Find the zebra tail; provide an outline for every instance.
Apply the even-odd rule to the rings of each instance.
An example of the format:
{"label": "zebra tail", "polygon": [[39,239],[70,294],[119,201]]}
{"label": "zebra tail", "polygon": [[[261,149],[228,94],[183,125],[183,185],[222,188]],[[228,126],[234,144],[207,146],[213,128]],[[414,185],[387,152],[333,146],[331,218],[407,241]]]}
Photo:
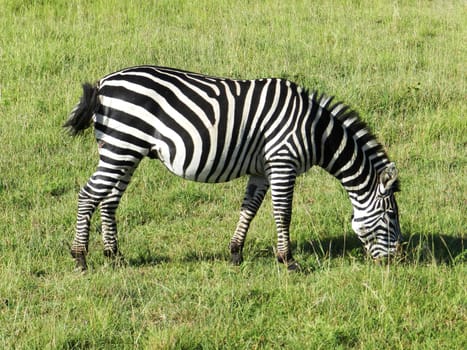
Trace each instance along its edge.
{"label": "zebra tail", "polygon": [[67,121],[62,125],[68,132],[72,136],[81,135],[83,131],[91,126],[92,122],[93,115],[98,105],[98,101],[97,97],[98,93],[98,89],[96,85],[93,85],[89,83],[83,83],[83,94],[81,98],[79,103],[74,107],[69,116]]}

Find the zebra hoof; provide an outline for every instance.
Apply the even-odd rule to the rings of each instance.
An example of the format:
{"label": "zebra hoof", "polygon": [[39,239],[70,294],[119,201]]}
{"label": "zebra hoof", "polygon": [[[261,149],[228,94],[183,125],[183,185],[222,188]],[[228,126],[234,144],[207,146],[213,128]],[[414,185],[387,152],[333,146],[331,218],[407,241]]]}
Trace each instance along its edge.
{"label": "zebra hoof", "polygon": [[231,256],[231,263],[236,266],[237,266],[241,265],[243,261],[243,257],[241,252],[236,252],[238,253],[232,253]]}
{"label": "zebra hoof", "polygon": [[115,268],[122,267],[127,265],[126,261],[124,257],[118,250],[114,251],[109,249],[105,249],[103,253],[106,258],[111,259],[112,266]]}
{"label": "zebra hoof", "polygon": [[298,262],[293,259],[291,254],[290,253],[286,255],[282,254],[278,254],[277,258],[280,263],[284,264],[289,272],[298,272],[302,269],[301,268]]}
{"label": "zebra hoof", "polygon": [[293,261],[287,264],[287,270],[290,272],[299,272],[301,271],[301,267],[298,262],[294,261]]}
{"label": "zebra hoof", "polygon": [[115,251],[111,249],[104,249],[103,253],[105,257],[110,258],[114,258],[119,255],[119,254],[118,250],[115,250]]}
{"label": "zebra hoof", "polygon": [[83,272],[87,270],[87,265],[86,261],[85,252],[83,251],[76,251],[72,250],[71,253],[71,254],[74,259],[76,264],[75,269],[76,272]]}
{"label": "zebra hoof", "polygon": [[243,261],[242,246],[236,243],[230,243],[231,261],[232,264],[236,266],[241,265]]}

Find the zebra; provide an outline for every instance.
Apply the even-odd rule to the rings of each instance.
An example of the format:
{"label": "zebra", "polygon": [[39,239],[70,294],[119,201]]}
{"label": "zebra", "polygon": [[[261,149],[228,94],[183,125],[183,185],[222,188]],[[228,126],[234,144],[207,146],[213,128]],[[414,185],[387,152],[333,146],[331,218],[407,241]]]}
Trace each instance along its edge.
{"label": "zebra", "polygon": [[382,146],[356,112],[343,103],[333,103],[334,97],[312,92],[286,79],[274,78],[239,80],[215,77],[166,67],[146,65],[126,68],[105,76],[94,84],[84,83],[82,97],[63,125],[73,137],[78,135],[93,124],[99,153],[99,162],[96,170],[79,192],[76,233],[70,249],[78,270],[87,270],[86,258],[89,238],[90,220],[96,208],[100,206],[104,256],[116,258],[120,254],[117,242],[116,210],[137,166],[144,157],[158,159],[172,173],[188,180],[207,183],[221,183],[249,175],[237,225],[229,245],[232,264],[242,264],[244,243],[251,222],[270,187],[274,219],[277,231],[277,259],[292,271],[301,268],[291,253],[289,230],[291,219],[294,187],[297,177],[316,165],[322,168],[339,180],[347,192],[353,209],[352,228],[371,257],[376,260],[396,256],[400,250],[402,239],[395,193],[399,190],[398,172],[394,163],[390,161]]}

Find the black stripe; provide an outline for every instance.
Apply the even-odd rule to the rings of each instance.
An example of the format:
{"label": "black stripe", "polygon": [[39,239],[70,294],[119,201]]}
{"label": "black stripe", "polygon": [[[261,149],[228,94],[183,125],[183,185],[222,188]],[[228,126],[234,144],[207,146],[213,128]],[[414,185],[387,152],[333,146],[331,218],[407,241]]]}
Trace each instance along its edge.
{"label": "black stripe", "polygon": [[111,136],[117,139],[133,144],[142,148],[149,149],[150,146],[149,143],[134,136],[117,130],[111,128],[105,125],[99,123],[95,123],[95,129],[100,131],[107,135]]}
{"label": "black stripe", "polygon": [[314,133],[314,141],[316,153],[316,159],[312,160],[314,164],[320,164],[321,160],[321,151],[323,146],[321,142],[322,142],[322,138],[325,131],[329,124],[330,120],[330,114],[327,110],[322,108],[323,107],[318,106],[317,113],[321,108],[321,115],[316,125],[316,127]]}
{"label": "black stripe", "polygon": [[335,123],[334,124],[330,134],[324,143],[325,150],[324,155],[323,163],[323,168],[326,168],[329,163],[332,159],[339,147],[342,139],[344,135],[344,132],[341,126]]}

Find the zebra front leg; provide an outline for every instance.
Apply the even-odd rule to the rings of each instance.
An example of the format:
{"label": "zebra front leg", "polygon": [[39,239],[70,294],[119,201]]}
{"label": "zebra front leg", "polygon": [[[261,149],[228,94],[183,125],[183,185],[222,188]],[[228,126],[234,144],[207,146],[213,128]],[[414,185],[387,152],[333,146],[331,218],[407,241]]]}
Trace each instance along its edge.
{"label": "zebra front leg", "polygon": [[268,179],[261,177],[251,176],[248,182],[244,199],[241,208],[239,221],[238,221],[234,235],[232,236],[230,244],[231,260],[234,265],[240,265],[243,261],[243,256],[242,252],[247,232],[250,224],[257,212],[269,187]]}
{"label": "zebra front leg", "polygon": [[273,205],[274,218],[276,225],[278,239],[277,246],[277,258],[279,262],[285,264],[289,271],[294,271],[300,268],[298,264],[293,258],[290,246],[290,237],[289,233],[292,211],[293,194],[296,177],[296,171],[292,166],[282,163],[278,163],[268,169],[270,174],[271,194]]}

